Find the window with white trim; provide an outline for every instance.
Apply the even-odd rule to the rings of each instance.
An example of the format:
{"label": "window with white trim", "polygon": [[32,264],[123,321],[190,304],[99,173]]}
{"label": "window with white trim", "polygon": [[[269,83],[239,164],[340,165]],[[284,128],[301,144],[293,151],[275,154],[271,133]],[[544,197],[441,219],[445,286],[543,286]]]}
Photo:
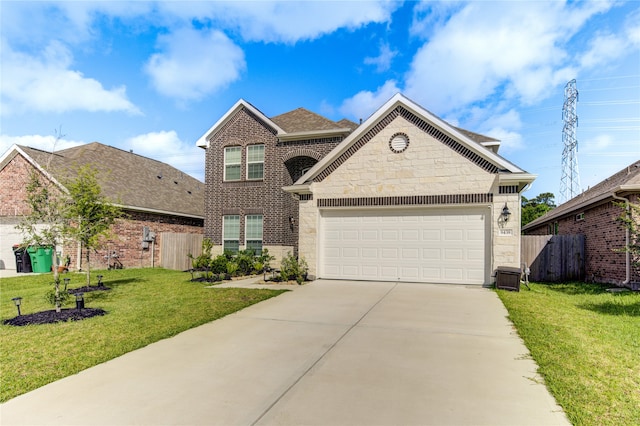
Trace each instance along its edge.
{"label": "window with white trim", "polygon": [[245,248],[254,250],[255,254],[260,255],[262,251],[263,235],[263,215],[247,215],[245,218]]}
{"label": "window with white trim", "polygon": [[224,215],[223,218],[223,250],[227,251],[228,250],[236,253],[239,251],[240,225],[240,215]]}
{"label": "window with white trim", "polygon": [[247,180],[262,180],[264,176],[264,144],[258,145],[251,145],[247,147]]}
{"label": "window with white trim", "polygon": [[226,147],[224,151],[224,181],[236,181],[241,179],[241,147],[237,146],[233,146],[231,147]]}

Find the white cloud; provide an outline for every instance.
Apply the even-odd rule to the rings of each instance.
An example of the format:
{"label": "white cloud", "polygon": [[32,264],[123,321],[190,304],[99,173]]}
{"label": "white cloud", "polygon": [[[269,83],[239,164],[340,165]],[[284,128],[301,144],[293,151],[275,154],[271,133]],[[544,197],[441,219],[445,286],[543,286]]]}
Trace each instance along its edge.
{"label": "white cloud", "polygon": [[341,28],[356,29],[373,22],[379,23],[389,21],[393,11],[401,5],[399,2],[385,1],[357,1],[335,2],[311,1],[260,1],[256,2],[238,1],[234,2],[207,2],[193,3],[187,8],[179,2],[163,2],[158,5],[164,12],[181,17],[185,20],[195,19],[204,22],[210,21],[226,29],[237,30],[245,41],[277,42],[294,43],[303,40],[312,40]]}
{"label": "white cloud", "polygon": [[[574,5],[557,2],[471,2],[463,7],[441,25],[417,52],[413,59],[410,70],[406,77],[406,94],[442,113],[454,111],[479,101],[484,101],[495,95],[529,104],[545,97],[573,71],[568,64],[571,58],[567,51],[567,44],[591,16],[612,6],[607,2],[596,2]],[[421,29],[421,21],[417,20],[414,25],[414,32]]]}
{"label": "white cloud", "polygon": [[1,53],[2,67],[0,101],[2,105],[3,114],[27,111],[39,111],[60,113],[74,110],[99,111],[122,111],[132,114],[140,114],[139,109],[127,99],[126,88],[122,86],[107,90],[97,80],[85,77],[81,72],[72,70],[72,55],[67,47],[60,42],[51,41],[38,57],[15,51],[4,38],[1,42]]}
{"label": "white cloud", "polygon": [[612,146],[614,142],[612,136],[608,134],[599,134],[601,135],[596,135],[586,140],[581,144],[582,148],[580,151],[582,151],[586,154],[590,154],[599,153],[606,151]]}
{"label": "white cloud", "polygon": [[246,67],[243,50],[236,45],[223,33],[215,30],[199,31],[190,28],[186,28],[159,37],[159,45],[163,51],[152,56],[146,64],[145,69],[150,76],[156,89],[161,93],[167,96],[183,100],[198,99],[223,87],[237,80]]}
{"label": "white cloud", "polygon": [[601,34],[591,41],[590,50],[580,56],[580,65],[584,68],[592,68],[604,63],[606,63],[620,55],[628,46],[627,40],[621,37],[611,34]]}
{"label": "white cloud", "polygon": [[383,72],[389,70],[391,66],[392,61],[398,53],[397,51],[391,50],[388,43],[382,43],[380,46],[380,51],[378,56],[374,57],[366,57],[363,62],[368,65],[374,65],[377,72]]}
{"label": "white cloud", "polygon": [[192,143],[186,143],[181,140],[175,131],[163,131],[146,133],[131,138],[126,141],[123,149],[131,149],[134,153],[166,163],[204,182],[204,177],[203,173],[205,153],[202,149],[197,147]]}
{"label": "white cloud", "polygon": [[393,96],[400,91],[395,81],[389,80],[375,92],[366,91],[362,91],[350,98],[345,100],[339,108],[340,112],[346,116],[356,120],[362,119],[365,120],[374,112]]}
{"label": "white cloud", "polygon": [[58,140],[55,136],[51,135],[46,136],[38,135],[8,136],[10,135],[0,135],[0,155],[4,154],[12,145],[20,145],[42,150],[50,152],[54,150],[57,151],[85,144],[85,142],[69,140],[62,138]]}

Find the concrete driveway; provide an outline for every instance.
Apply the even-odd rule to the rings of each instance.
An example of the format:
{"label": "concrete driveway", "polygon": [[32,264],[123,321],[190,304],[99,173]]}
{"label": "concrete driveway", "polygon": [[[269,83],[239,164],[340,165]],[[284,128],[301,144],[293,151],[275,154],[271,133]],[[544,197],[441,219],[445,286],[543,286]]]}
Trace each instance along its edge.
{"label": "concrete driveway", "polygon": [[1,425],[394,425],[538,425],[570,424],[536,374],[536,366],[506,317],[507,313],[495,293],[487,289],[461,286],[335,281],[317,281],[229,316],[136,351],[41,388],[0,405]]}

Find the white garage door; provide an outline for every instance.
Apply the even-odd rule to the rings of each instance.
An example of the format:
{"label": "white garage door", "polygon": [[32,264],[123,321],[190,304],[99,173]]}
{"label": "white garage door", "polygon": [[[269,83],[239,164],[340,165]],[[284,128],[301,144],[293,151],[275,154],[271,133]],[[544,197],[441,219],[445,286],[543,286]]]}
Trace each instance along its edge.
{"label": "white garage door", "polygon": [[487,221],[485,217],[489,210],[485,208],[456,208],[458,209],[390,210],[370,210],[350,211],[326,210],[321,213],[319,274],[320,278],[464,284],[484,284],[487,279]]}

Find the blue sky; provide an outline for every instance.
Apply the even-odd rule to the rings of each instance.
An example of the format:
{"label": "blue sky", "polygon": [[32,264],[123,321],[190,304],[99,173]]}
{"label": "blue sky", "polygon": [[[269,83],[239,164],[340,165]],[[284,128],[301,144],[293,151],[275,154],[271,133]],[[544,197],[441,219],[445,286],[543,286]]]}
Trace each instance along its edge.
{"label": "blue sky", "polygon": [[46,2],[0,1],[0,153],[15,143],[51,150],[57,133],[64,135],[55,149],[96,141],[164,161],[204,181],[204,151],[194,146],[197,139],[241,97],[271,117],[302,106],[334,120],[366,118],[398,91],[450,123],[503,140],[500,155],[539,177],[524,195],[530,198],[545,191],[559,196],[561,169],[564,85],[575,78],[579,93],[578,160],[582,187],[586,189],[640,158],[640,2],[598,1],[502,1],[389,2],[385,1],[297,2],[201,2],[84,1]]}

